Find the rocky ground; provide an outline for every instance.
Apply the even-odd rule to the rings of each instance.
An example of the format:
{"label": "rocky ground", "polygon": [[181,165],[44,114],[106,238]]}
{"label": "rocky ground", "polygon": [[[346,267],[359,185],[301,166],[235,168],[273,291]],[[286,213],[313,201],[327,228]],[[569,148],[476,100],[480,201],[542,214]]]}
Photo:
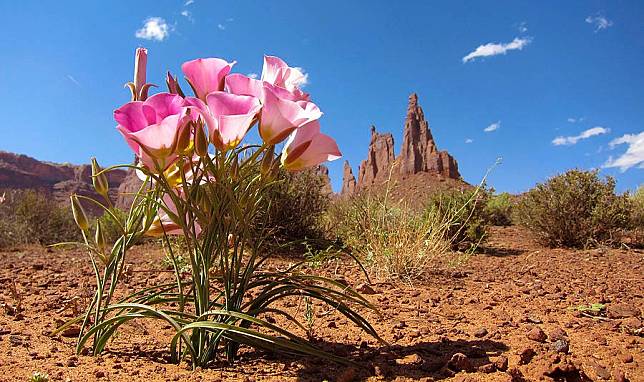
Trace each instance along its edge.
{"label": "rocky ground", "polygon": [[[382,316],[365,313],[390,346],[384,346],[365,336],[332,311],[316,305],[312,331],[318,346],[357,361],[364,368],[349,368],[314,359],[302,359],[246,350],[236,364],[192,372],[186,364],[176,365],[169,363],[168,344],[171,332],[163,323],[142,321],[123,328],[100,357],[74,355],[74,332],[52,337],[48,333],[60,323],[82,310],[92,292],[93,278],[86,256],[78,251],[51,251],[41,248],[30,248],[0,254],[0,341],[0,381],[26,381],[35,371],[46,372],[52,381],[325,381],[441,380],[450,381],[585,381],[589,380],[644,381],[644,341],[642,329],[642,308],[644,301],[644,252],[639,250],[611,249],[575,250],[549,249],[536,245],[520,228],[496,228],[485,248],[456,270],[432,273],[425,280],[409,284],[379,280],[368,286],[356,267],[347,263],[327,263],[317,271],[345,280],[362,290],[381,310]],[[130,257],[132,276],[127,286],[134,289],[170,278],[171,274],[163,271],[159,250],[146,246],[136,249]],[[297,317],[303,317],[302,301],[285,301],[284,308]],[[606,309],[595,315],[574,308],[601,303]],[[286,263],[289,259],[276,259],[273,266]]]}

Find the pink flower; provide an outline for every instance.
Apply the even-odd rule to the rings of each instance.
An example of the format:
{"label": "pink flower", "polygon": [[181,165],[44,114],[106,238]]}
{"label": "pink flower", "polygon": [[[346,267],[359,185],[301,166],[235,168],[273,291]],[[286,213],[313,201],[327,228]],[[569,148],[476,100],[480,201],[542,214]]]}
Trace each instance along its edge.
{"label": "pink flower", "polygon": [[[165,235],[164,233],[168,235],[184,235],[184,231],[180,223],[174,220],[178,218],[178,210],[170,195],[166,194],[162,197],[162,203],[166,209],[159,207],[157,215],[147,231],[144,233],[149,236],[158,237]],[[196,222],[194,222],[194,233],[197,237],[201,232],[201,226]],[[178,190],[178,197],[184,198],[185,196],[182,191]],[[192,229],[192,226],[187,228]]]}
{"label": "pink flower", "polygon": [[273,56],[264,56],[264,62],[261,79],[266,82],[274,86],[284,89],[292,94],[292,100],[309,100],[309,95],[301,91],[299,87],[307,83],[307,76],[303,74],[300,68],[290,67],[280,58]]}
{"label": "pink flower", "polygon": [[206,104],[197,98],[186,98],[186,102],[195,107],[204,118],[208,127],[210,141],[214,144],[217,149],[224,151],[236,147],[244,137],[249,129],[255,121],[261,106],[259,99],[252,96],[232,94],[218,91],[209,94],[206,98]]}
{"label": "pink flower", "polygon": [[340,158],[341,154],[336,142],[330,137],[320,132],[320,126],[319,121],[315,120],[297,129],[289,138],[282,152],[282,163],[285,169],[292,171],[300,170],[318,165],[326,161],[332,161]]}
{"label": "pink flower", "polygon": [[167,93],[159,93],[144,101],[132,101],[115,110],[114,117],[118,124],[117,128],[124,137],[131,148],[147,168],[155,172],[167,168],[177,157],[174,149],[180,130],[187,127],[186,123],[189,117],[185,114],[184,101],[180,96]]}
{"label": "pink flower", "polygon": [[247,76],[241,74],[235,73],[228,75],[225,79],[225,87],[227,91],[233,94],[251,96],[257,97],[258,99],[263,100],[263,82],[260,80],[254,79]]}
{"label": "pink flower", "polygon": [[297,128],[318,119],[322,116],[322,112],[314,103],[306,101],[293,101],[279,97],[270,85],[264,83],[264,104],[261,113],[259,131],[261,137],[266,143],[274,145],[284,140]]}
{"label": "pink flower", "polygon": [[198,59],[186,62],[182,66],[183,71],[196,96],[205,101],[207,95],[214,91],[220,91],[224,89],[224,80],[235,63],[234,61],[230,63],[224,60],[217,58],[207,58],[205,59]]}

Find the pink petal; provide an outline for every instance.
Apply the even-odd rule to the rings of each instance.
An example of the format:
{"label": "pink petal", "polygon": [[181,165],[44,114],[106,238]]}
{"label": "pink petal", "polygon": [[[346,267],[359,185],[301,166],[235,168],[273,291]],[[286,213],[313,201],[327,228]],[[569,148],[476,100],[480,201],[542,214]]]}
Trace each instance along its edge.
{"label": "pink petal", "polygon": [[121,127],[130,132],[135,132],[144,128],[153,123],[156,123],[156,113],[153,108],[139,101],[135,101],[127,103],[114,111],[114,118]]}
{"label": "pink petal", "polygon": [[143,104],[153,107],[156,113],[156,121],[160,121],[169,116],[172,115],[181,113],[184,102],[183,98],[178,95],[169,93],[158,93],[148,98]]}
{"label": "pink petal", "polygon": [[[319,133],[311,137],[313,138],[301,144],[309,144],[304,151],[294,158],[289,158],[289,152],[296,151],[298,146],[292,145],[296,138],[289,142],[285,148],[283,154],[283,163],[285,168],[290,171],[296,171],[315,166],[327,161],[335,160],[340,158],[341,154],[335,140],[329,136]],[[295,132],[299,133],[300,129]]]}
{"label": "pink petal", "polygon": [[307,123],[320,118],[322,114],[318,107],[314,103],[303,101],[292,101],[280,98],[275,94],[270,86],[264,86],[265,100],[261,115],[261,121],[259,131],[261,136],[264,141],[270,144],[275,144],[280,142],[286,138],[295,129]]}
{"label": "pink petal", "polygon": [[224,90],[224,78],[230,71],[235,62],[230,63],[224,60],[217,58],[207,58],[205,59],[198,59],[186,62],[182,65],[182,69],[187,78],[194,88],[197,97],[203,99],[211,92]]}
{"label": "pink petal", "polygon": [[239,95],[243,95],[252,96],[262,99],[263,97],[263,90],[262,81],[251,78],[237,73],[228,75],[225,79],[225,86],[228,92]]}

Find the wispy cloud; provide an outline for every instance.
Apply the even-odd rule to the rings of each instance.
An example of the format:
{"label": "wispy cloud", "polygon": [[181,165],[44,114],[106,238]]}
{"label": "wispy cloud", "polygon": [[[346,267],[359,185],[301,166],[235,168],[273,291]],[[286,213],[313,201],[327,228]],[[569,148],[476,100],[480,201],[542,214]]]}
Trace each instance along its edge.
{"label": "wispy cloud", "polygon": [[185,17],[192,23],[194,23],[195,20],[194,19],[191,12],[187,10],[182,10],[180,13],[181,15]]}
{"label": "wispy cloud", "polygon": [[217,23],[217,28],[223,31],[224,30],[226,30],[226,26],[223,24],[219,23],[218,25]]}
{"label": "wispy cloud", "polygon": [[248,77],[252,79],[256,79],[258,78],[258,74],[256,73],[248,73],[247,76]]}
{"label": "wispy cloud", "polygon": [[194,0],[186,0],[184,4],[184,6],[188,6],[194,3]]}
{"label": "wispy cloud", "polygon": [[568,137],[560,136],[557,137],[552,140],[552,144],[556,146],[569,145],[573,145],[577,143],[581,140],[587,139],[594,136],[606,134],[610,132],[610,129],[599,126],[597,126],[586,130],[575,136],[566,136]]}
{"label": "wispy cloud", "polygon": [[81,87],[81,86],[80,82],[75,79],[72,75],[68,74],[65,76],[73,83],[79,87]]}
{"label": "wispy cloud", "polygon": [[491,124],[482,131],[486,132],[492,132],[499,129],[501,126],[501,121],[497,121],[497,122]]}
{"label": "wispy cloud", "polygon": [[144,24],[143,27],[136,31],[135,35],[137,38],[149,40],[162,41],[166,39],[169,35],[171,28],[163,18],[159,17],[150,17],[144,20]]}
{"label": "wispy cloud", "polygon": [[638,166],[638,168],[644,169],[644,131],[637,134],[626,134],[611,141],[609,145],[611,149],[618,145],[627,144],[628,147],[625,153],[613,160],[612,155],[603,166],[606,168],[618,167],[623,172],[634,166]]}
{"label": "wispy cloud", "polygon": [[522,21],[518,26],[518,31],[521,33],[526,33],[528,31],[527,24],[524,20],[523,22]]}
{"label": "wispy cloud", "polygon": [[461,59],[463,60],[461,62],[466,63],[476,58],[480,57],[484,57],[493,56],[501,54],[506,54],[506,52],[513,50],[521,50],[532,41],[531,37],[527,37],[523,38],[516,37],[514,40],[508,43],[490,43],[483,45],[481,45]]}
{"label": "wispy cloud", "polygon": [[295,85],[301,88],[302,88],[309,84],[308,73],[301,67],[295,67],[292,69],[298,70],[302,75],[302,77],[300,79]]}
{"label": "wispy cloud", "polygon": [[600,13],[598,13],[594,16],[589,16],[585,19],[585,23],[592,24],[595,28],[594,32],[596,33],[600,31],[608,28],[613,25],[612,21],[608,19]]}
{"label": "wispy cloud", "polygon": [[581,122],[585,120],[585,117],[569,117],[568,119],[567,117],[567,122],[572,123],[576,123]]}
{"label": "wispy cloud", "polygon": [[473,143],[473,139],[467,138],[465,141],[466,145],[467,144]]}

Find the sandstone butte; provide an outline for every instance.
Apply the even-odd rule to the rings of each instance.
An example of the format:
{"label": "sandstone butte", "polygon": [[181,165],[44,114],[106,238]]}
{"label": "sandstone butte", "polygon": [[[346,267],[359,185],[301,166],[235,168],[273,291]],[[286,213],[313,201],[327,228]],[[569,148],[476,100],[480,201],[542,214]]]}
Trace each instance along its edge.
{"label": "sandstone butte", "polygon": [[418,96],[414,93],[409,96],[409,100],[403,133],[403,140],[399,155],[395,157],[394,146],[394,140],[391,133],[377,133],[375,126],[371,126],[371,138],[366,159],[360,164],[357,181],[350,165],[345,160],[344,167],[341,196],[349,196],[365,190],[382,188],[389,179],[398,186],[403,185],[410,191],[417,191],[423,194],[430,193],[431,189],[460,188],[467,187],[466,183],[462,181],[458,168],[457,161],[446,151],[439,151],[421,107],[418,102]]}

